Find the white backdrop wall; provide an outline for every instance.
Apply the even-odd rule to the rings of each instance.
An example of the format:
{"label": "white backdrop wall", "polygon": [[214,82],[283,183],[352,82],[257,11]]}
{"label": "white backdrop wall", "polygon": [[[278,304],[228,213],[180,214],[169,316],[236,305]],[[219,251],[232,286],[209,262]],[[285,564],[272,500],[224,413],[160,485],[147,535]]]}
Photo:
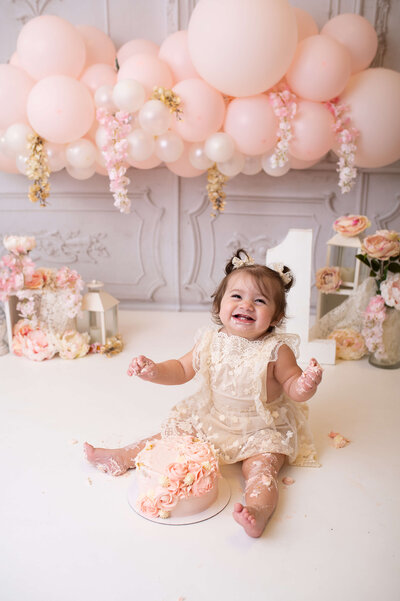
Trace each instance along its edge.
{"label": "white backdrop wall", "polygon": [[[371,233],[379,228],[400,229],[400,162],[384,168],[361,170],[356,185],[350,193],[342,195],[338,187],[335,156],[328,155],[324,161],[305,171],[291,171],[283,177],[274,178],[262,173],[255,176],[240,175],[228,182],[226,211],[213,221],[206,193],[206,174],[196,178],[179,178],[163,166],[146,171],[131,168],[129,194],[132,201],[131,215],[122,215],[114,208],[106,177],[98,175],[86,181],[74,180],[63,171],[52,175],[50,203],[45,209],[31,204],[27,197],[29,182],[24,176],[0,173],[0,237],[8,233],[36,235],[38,245],[31,257],[41,266],[56,267],[66,264],[79,271],[85,280],[95,278],[104,281],[108,290],[122,301],[122,306],[133,308],[187,310],[208,309],[211,294],[222,275],[225,261],[238,246],[246,247],[258,260],[263,261],[266,249],[283,240],[289,228],[304,227],[314,229],[313,272],[325,263],[326,240],[332,236],[332,220],[345,213],[367,214],[372,222]],[[171,32],[186,28],[196,0],[11,0],[0,0],[0,62],[7,62],[15,50],[18,33],[26,21],[41,14],[54,14],[67,19],[74,24],[88,24],[98,27],[110,35],[117,47],[134,38],[145,38],[160,44]],[[309,11],[321,28],[330,17],[347,12],[362,14],[376,27],[380,47],[373,65],[400,70],[400,44],[397,37],[400,20],[400,2],[396,0],[292,0],[292,4]],[[315,306],[316,293],[313,289],[312,299]]]}

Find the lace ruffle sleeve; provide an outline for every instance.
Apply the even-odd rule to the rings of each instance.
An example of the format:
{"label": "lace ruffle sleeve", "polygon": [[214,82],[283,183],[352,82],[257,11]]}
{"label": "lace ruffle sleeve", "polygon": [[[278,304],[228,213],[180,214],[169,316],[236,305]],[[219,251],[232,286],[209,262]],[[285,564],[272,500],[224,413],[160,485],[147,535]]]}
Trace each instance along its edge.
{"label": "lace ruffle sleeve", "polygon": [[294,353],[296,360],[299,356],[299,352],[300,338],[297,334],[288,334],[284,333],[282,334],[275,334],[273,340],[273,346],[271,350],[270,361],[276,361],[278,356],[278,352],[281,346],[286,344]]}
{"label": "lace ruffle sleeve", "polygon": [[203,327],[198,329],[195,335],[194,342],[193,356],[192,361],[193,367],[196,373],[200,371],[202,350],[204,350],[211,334],[213,332],[213,328],[207,327]]}

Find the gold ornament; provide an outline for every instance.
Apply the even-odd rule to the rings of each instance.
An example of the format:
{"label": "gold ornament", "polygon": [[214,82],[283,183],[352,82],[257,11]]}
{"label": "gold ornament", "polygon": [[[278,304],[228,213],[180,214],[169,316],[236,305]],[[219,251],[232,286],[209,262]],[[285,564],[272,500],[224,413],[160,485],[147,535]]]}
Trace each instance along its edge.
{"label": "gold ornament", "polygon": [[221,212],[224,211],[226,194],[223,188],[228,178],[220,172],[216,164],[208,169],[207,181],[208,181],[207,187],[208,197],[213,206],[215,212],[211,213],[211,216],[214,217]]}
{"label": "gold ornament", "polygon": [[99,351],[100,353],[105,355],[108,358],[116,354],[120,353],[123,349],[123,344],[122,337],[119,333],[115,336],[107,339],[106,344],[100,346]]}
{"label": "gold ornament", "polygon": [[48,166],[47,155],[45,151],[44,141],[38,134],[33,134],[28,137],[28,149],[30,150],[30,154],[26,164],[26,173],[29,179],[33,180],[34,182],[30,187],[28,197],[31,202],[37,202],[39,199],[40,206],[44,207],[47,206],[46,198],[48,198],[50,191],[50,184],[47,182],[50,175],[50,171]]}
{"label": "gold ornament", "polygon": [[152,99],[159,100],[165,104],[170,110],[170,112],[175,112],[177,120],[182,120],[182,110],[180,107],[181,100],[172,90],[161,87],[153,87],[153,92]]}

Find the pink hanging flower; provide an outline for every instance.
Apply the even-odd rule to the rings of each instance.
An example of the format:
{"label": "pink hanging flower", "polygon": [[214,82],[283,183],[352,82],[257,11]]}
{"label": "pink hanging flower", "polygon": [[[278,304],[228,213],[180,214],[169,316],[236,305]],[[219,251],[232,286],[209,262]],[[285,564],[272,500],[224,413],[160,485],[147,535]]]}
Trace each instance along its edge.
{"label": "pink hanging flower", "polygon": [[277,87],[275,91],[269,93],[268,97],[275,114],[279,120],[279,128],[277,134],[278,140],[273,153],[270,159],[270,163],[273,168],[282,167],[288,162],[289,158],[288,154],[289,148],[289,143],[292,137],[291,122],[295,115],[297,110],[297,98],[290,90],[287,84],[282,84]]}
{"label": "pink hanging flower", "polygon": [[349,117],[345,114],[350,110],[348,106],[339,103],[339,99],[336,98],[326,103],[328,109],[334,117],[335,121],[333,128],[336,133],[337,140],[340,144],[340,148],[338,152],[339,158],[337,165],[337,171],[339,174],[339,183],[342,193],[349,192],[354,185],[357,174],[357,170],[354,165],[355,160],[356,144],[356,140],[359,134],[358,130],[352,126]]}

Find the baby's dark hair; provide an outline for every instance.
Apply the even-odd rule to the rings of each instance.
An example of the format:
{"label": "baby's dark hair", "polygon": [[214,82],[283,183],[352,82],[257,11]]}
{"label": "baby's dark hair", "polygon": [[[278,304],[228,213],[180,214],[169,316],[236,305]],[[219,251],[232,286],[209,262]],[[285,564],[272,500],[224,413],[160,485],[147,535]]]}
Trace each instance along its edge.
{"label": "baby's dark hair", "polygon": [[[268,296],[270,292],[266,285],[266,280],[270,281],[273,286],[274,301],[276,306],[276,310],[272,321],[277,321],[280,325],[286,316],[286,295],[294,283],[294,279],[292,274],[287,266],[283,266],[282,273],[290,273],[290,278],[286,284],[278,272],[262,264],[251,263],[251,256],[243,249],[238,249],[226,265],[225,270],[225,276],[220,283],[217,289],[212,295],[213,300],[212,309],[212,318],[217,324],[222,325],[219,315],[221,306],[221,302],[226,290],[228,282],[232,273],[243,272],[249,273],[254,278],[262,293]],[[276,326],[270,326],[266,332],[272,332]]]}

